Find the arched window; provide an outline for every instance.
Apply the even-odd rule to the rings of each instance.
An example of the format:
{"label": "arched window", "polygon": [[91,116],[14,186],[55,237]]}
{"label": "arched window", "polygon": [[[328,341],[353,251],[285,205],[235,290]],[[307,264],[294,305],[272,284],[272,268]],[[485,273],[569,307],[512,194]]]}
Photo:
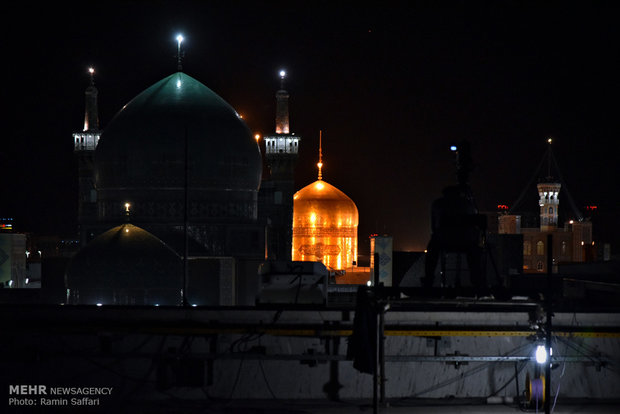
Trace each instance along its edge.
{"label": "arched window", "polygon": [[542,261],[538,261],[537,264],[537,271],[542,272],[544,269],[543,263]]}
{"label": "arched window", "polygon": [[527,241],[524,241],[523,250],[523,254],[524,256],[528,256],[531,255],[531,243],[529,240],[525,240]]}
{"label": "arched window", "polygon": [[549,207],[548,212],[549,214],[553,214],[553,207]]}
{"label": "arched window", "polygon": [[566,241],[562,241],[561,246],[561,253],[562,255],[566,255],[567,246],[567,242]]}
{"label": "arched window", "polygon": [[539,255],[544,255],[545,251],[544,241],[538,241],[536,244],[536,254]]}

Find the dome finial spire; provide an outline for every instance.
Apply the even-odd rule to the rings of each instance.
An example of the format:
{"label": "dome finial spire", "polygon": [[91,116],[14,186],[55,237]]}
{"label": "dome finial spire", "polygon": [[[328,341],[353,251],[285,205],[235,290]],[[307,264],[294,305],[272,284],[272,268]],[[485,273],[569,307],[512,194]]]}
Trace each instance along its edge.
{"label": "dome finial spire", "polygon": [[93,86],[94,86],[94,73],[95,71],[93,67],[89,67],[88,70],[90,77],[90,85]]}
{"label": "dome finial spire", "polygon": [[317,163],[318,169],[318,180],[322,180],[322,165],[323,167],[322,158],[322,132],[320,129],[319,146],[319,162]]}
{"label": "dome finial spire", "polygon": [[178,47],[177,48],[177,69],[178,71],[182,71],[182,58],[181,45],[184,39],[183,35],[179,34],[178,34],[176,38]]}

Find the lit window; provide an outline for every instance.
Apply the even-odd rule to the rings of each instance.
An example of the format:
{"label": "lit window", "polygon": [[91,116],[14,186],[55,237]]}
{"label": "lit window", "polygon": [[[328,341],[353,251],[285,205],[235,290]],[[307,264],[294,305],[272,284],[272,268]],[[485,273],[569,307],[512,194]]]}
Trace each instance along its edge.
{"label": "lit window", "polygon": [[544,242],[542,241],[538,241],[536,245],[536,254],[539,255],[544,255],[545,248],[544,246]]}
{"label": "lit window", "polygon": [[531,255],[531,243],[528,239],[528,241],[524,241],[523,250],[523,255],[526,256]]}

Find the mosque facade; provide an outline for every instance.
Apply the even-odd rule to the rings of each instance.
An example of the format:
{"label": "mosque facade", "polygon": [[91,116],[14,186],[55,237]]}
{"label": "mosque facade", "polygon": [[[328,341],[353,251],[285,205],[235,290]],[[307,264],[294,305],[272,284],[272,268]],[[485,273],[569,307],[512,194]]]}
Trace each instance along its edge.
{"label": "mosque facade", "polygon": [[[67,273],[69,303],[157,304],[179,304],[187,301],[189,287],[199,286],[207,296],[219,288],[219,297],[245,297],[243,303],[250,303],[257,284],[257,267],[263,261],[322,261],[330,270],[343,270],[356,265],[358,213],[353,201],[322,178],[295,193],[294,174],[301,138],[291,132],[288,105],[289,94],[284,87],[284,72],[276,96],[275,133],[264,137],[265,148],[263,153],[245,123],[233,108],[214,92],[194,78],[179,70],[141,92],[121,109],[103,131],[99,128],[96,90],[92,71],[90,84],[85,93],[86,104],[84,130],[74,134],[75,152],[79,167],[79,226],[82,249],[74,258]],[[138,292],[134,283],[141,277],[125,277],[127,272],[119,270],[130,264],[106,259],[103,264],[98,258],[125,254],[131,248],[142,268],[162,267],[161,258],[172,268],[182,263],[182,278],[172,271],[170,284],[161,280],[157,283],[176,293],[159,294],[145,281],[145,290]],[[111,278],[106,287],[102,278],[96,279],[103,287],[98,293],[89,275],[94,265]],[[153,255],[134,247],[142,241],[151,240],[144,247],[154,249]],[[206,280],[205,271],[217,274],[213,281]],[[161,254],[161,245],[175,254]],[[194,289],[194,303],[202,304]],[[240,303],[230,298],[229,304]]]}
{"label": "mosque facade", "polygon": [[[559,226],[559,195],[562,188],[562,183],[552,177],[550,165],[547,176],[537,184],[539,207],[539,227],[521,227],[521,215],[509,214],[499,214],[498,234],[521,234],[523,238],[523,273],[544,273],[548,272],[547,259],[549,251],[551,249],[553,265],[561,263],[582,262],[589,260],[594,246],[592,234],[592,222],[584,219],[575,211],[576,217],[566,221],[562,227]],[[549,164],[551,165],[553,155],[549,146],[548,150]]]}

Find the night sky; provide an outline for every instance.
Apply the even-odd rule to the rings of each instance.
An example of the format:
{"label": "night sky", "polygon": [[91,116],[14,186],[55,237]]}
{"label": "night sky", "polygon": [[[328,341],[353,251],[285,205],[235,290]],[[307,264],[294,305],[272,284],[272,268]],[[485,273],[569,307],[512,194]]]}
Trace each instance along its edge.
{"label": "night sky", "polygon": [[[366,252],[369,233],[393,234],[397,250],[422,250],[428,241],[430,204],[444,186],[455,183],[454,154],[449,151],[449,144],[469,140],[475,165],[470,182],[480,210],[493,212],[498,204],[513,205],[530,180],[547,147],[547,137],[554,137],[553,150],[576,206],[597,205],[594,240],[620,244],[620,210],[618,153],[619,13],[612,2],[566,2],[468,1],[380,2],[362,7],[360,2],[240,2],[232,0],[194,2],[147,1],[67,3],[64,7],[3,6],[3,114],[0,156],[2,194],[0,216],[16,217],[18,231],[70,235],[76,234],[77,192],[77,165],[73,155],[72,133],[82,129],[88,66],[95,66],[102,129],[122,106],[147,87],[176,71],[176,33],[184,33],[184,71],[216,92],[242,114],[252,132],[267,134],[274,132],[275,92],[279,87],[278,71],[283,67],[289,74],[291,130],[302,137],[296,180],[298,190],[316,179],[319,131],[323,131],[324,178],[356,201],[360,215],[360,252]],[[537,211],[536,190],[533,185],[521,210]],[[561,218],[572,218],[564,207]],[[561,193],[560,205],[569,207]]]}

